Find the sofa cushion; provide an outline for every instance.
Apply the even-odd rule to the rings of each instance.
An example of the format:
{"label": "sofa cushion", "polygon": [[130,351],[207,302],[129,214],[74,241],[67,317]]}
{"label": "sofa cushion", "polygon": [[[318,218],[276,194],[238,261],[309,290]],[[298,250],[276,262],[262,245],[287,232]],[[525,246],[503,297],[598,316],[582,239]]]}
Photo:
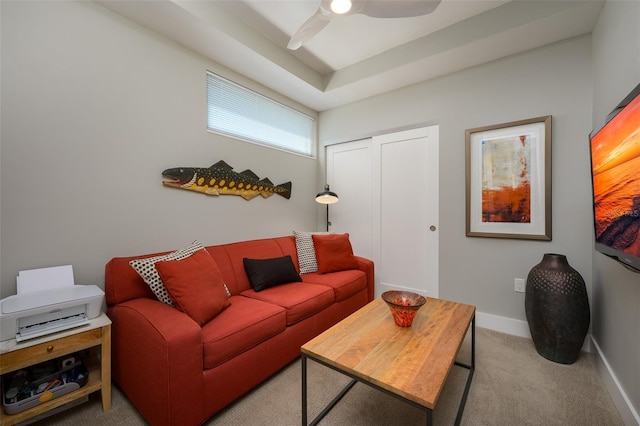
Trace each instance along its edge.
{"label": "sofa cushion", "polygon": [[306,274],[302,277],[304,282],[312,283],[327,286],[332,288],[334,292],[336,303],[348,298],[359,292],[367,287],[367,278],[365,273],[361,270],[349,269],[350,270],[340,271],[329,274],[314,273]]}
{"label": "sofa cushion", "polygon": [[182,260],[168,260],[156,262],[155,266],[176,307],[187,314],[201,326],[211,320],[230,304],[221,273],[216,264],[206,250],[198,250],[192,255]]}
{"label": "sofa cushion", "polygon": [[335,299],[333,290],[329,287],[317,284],[300,282],[302,283],[290,283],[270,288],[260,292],[256,292],[253,290],[245,290],[240,294],[246,297],[256,299],[285,308],[286,314],[286,322],[287,326],[294,324],[324,309],[334,303]]}
{"label": "sofa cushion", "polygon": [[326,273],[351,269],[358,269],[358,263],[353,253],[352,247],[349,240],[349,233],[345,234],[312,235],[318,266],[318,272],[322,273]]}
{"label": "sofa cushion", "polygon": [[[243,291],[252,288],[245,270],[243,260],[244,258],[257,259],[265,259],[292,255],[293,253],[284,252],[281,246],[276,239],[272,239],[253,240],[227,244],[220,246],[223,252],[229,267],[228,272],[231,272],[234,282],[230,289],[232,294],[238,295]],[[222,274],[226,275],[225,268],[221,266]],[[216,253],[213,257],[217,260],[220,253]],[[231,277],[225,277],[228,283]],[[293,252],[295,247],[291,247]]]}
{"label": "sofa cushion", "polygon": [[158,256],[134,259],[129,262],[130,264],[143,279],[160,301],[169,305],[174,306],[173,302],[162,281],[155,267],[155,262],[166,260],[179,260],[190,256],[195,252],[204,248],[198,241],[194,241],[192,244],[176,251],[163,255]]}
{"label": "sofa cushion", "polygon": [[258,292],[271,287],[287,283],[296,282],[301,282],[302,280],[298,274],[292,260],[291,256],[287,255],[282,257],[263,259],[254,259],[244,258],[243,263],[252,288],[254,291]]}
{"label": "sofa cushion", "polygon": [[204,363],[204,369],[210,369],[244,352],[286,329],[286,317],[285,310],[281,307],[254,299],[241,296],[230,296],[230,306],[202,327],[202,336]]}

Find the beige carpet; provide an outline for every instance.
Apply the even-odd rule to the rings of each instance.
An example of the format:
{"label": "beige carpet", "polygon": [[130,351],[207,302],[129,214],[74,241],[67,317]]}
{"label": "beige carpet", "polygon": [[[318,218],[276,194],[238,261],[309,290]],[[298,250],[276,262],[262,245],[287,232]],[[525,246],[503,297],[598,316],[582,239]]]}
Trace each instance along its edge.
{"label": "beige carpet", "polygon": [[[583,353],[573,365],[564,365],[551,362],[538,355],[531,340],[477,328],[476,341],[476,369],[462,420],[462,425],[538,425],[615,426],[623,423],[600,378],[592,355]],[[301,425],[301,365],[297,360],[204,424],[208,426],[272,425],[285,426]],[[383,425],[387,426],[425,425],[425,415],[422,411],[359,382],[322,421],[319,425],[360,426]],[[118,389],[114,386],[112,410],[107,414],[102,412],[98,393],[93,394],[88,402],[35,424],[42,425],[145,425],[144,421]],[[339,392],[350,379],[309,360],[309,422]],[[433,415],[435,425],[451,425],[454,421],[468,370],[454,366]],[[470,361],[470,345],[468,337],[458,358],[465,363]]]}

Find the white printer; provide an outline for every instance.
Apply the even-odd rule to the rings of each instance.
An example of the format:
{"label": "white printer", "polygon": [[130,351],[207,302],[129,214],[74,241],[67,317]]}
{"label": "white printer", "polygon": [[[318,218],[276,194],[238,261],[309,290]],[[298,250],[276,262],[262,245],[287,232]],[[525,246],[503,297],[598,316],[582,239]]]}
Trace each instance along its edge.
{"label": "white printer", "polygon": [[[0,300],[0,341],[9,340],[15,338],[17,342],[88,324],[91,319],[98,317],[101,313],[104,302],[104,292],[98,287],[94,285],[64,285],[51,287],[46,285],[29,289],[21,292],[19,280],[18,294]],[[26,287],[27,282],[23,282],[21,287]]]}

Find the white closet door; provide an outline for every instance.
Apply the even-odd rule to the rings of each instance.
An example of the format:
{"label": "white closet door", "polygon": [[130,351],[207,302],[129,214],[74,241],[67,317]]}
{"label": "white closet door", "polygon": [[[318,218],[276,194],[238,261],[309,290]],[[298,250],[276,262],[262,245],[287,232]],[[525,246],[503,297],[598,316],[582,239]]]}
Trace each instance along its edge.
{"label": "white closet door", "polygon": [[339,233],[349,233],[352,246],[355,254],[371,259],[371,212],[372,208],[371,197],[371,139],[366,139],[336,145],[328,146],[326,150],[327,160],[327,182],[339,198],[338,203],[329,206],[329,212],[331,225],[329,231]]}
{"label": "white closet door", "polygon": [[378,294],[390,289],[405,289],[438,298],[438,126],[427,127],[374,137],[372,141],[372,182],[373,186],[372,199],[374,206],[372,220],[373,258],[377,265],[376,271],[379,277]]}
{"label": "white closet door", "polygon": [[348,232],[355,253],[374,260],[376,271],[376,296],[387,290],[394,289],[414,291],[432,297],[438,297],[438,126],[415,129],[327,147],[327,182],[339,197],[339,202],[330,206],[330,231],[341,233]]}

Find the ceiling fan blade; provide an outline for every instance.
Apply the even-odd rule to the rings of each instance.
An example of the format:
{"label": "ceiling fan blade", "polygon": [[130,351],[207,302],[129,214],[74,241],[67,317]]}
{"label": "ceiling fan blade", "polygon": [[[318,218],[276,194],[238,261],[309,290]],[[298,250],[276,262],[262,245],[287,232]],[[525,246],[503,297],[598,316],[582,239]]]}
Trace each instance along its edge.
{"label": "ceiling fan blade", "polygon": [[379,18],[401,18],[421,16],[433,12],[442,0],[352,0],[352,6],[350,10],[343,14],[337,14],[331,10],[331,0],[321,0],[320,4],[314,15],[307,19],[291,38],[287,48],[291,50],[296,50],[315,36],[323,29],[325,28],[332,19],[347,16],[354,14],[363,14],[370,17]]}
{"label": "ceiling fan blade", "polygon": [[442,0],[377,0],[373,1],[369,0],[353,0],[354,6],[358,6],[358,13],[377,18],[401,18],[422,16],[432,13],[438,6]]}
{"label": "ceiling fan blade", "polygon": [[295,50],[311,39],[327,26],[332,18],[331,12],[323,8],[322,3],[321,5],[314,14],[310,18],[306,20],[291,38],[287,46],[288,49]]}

